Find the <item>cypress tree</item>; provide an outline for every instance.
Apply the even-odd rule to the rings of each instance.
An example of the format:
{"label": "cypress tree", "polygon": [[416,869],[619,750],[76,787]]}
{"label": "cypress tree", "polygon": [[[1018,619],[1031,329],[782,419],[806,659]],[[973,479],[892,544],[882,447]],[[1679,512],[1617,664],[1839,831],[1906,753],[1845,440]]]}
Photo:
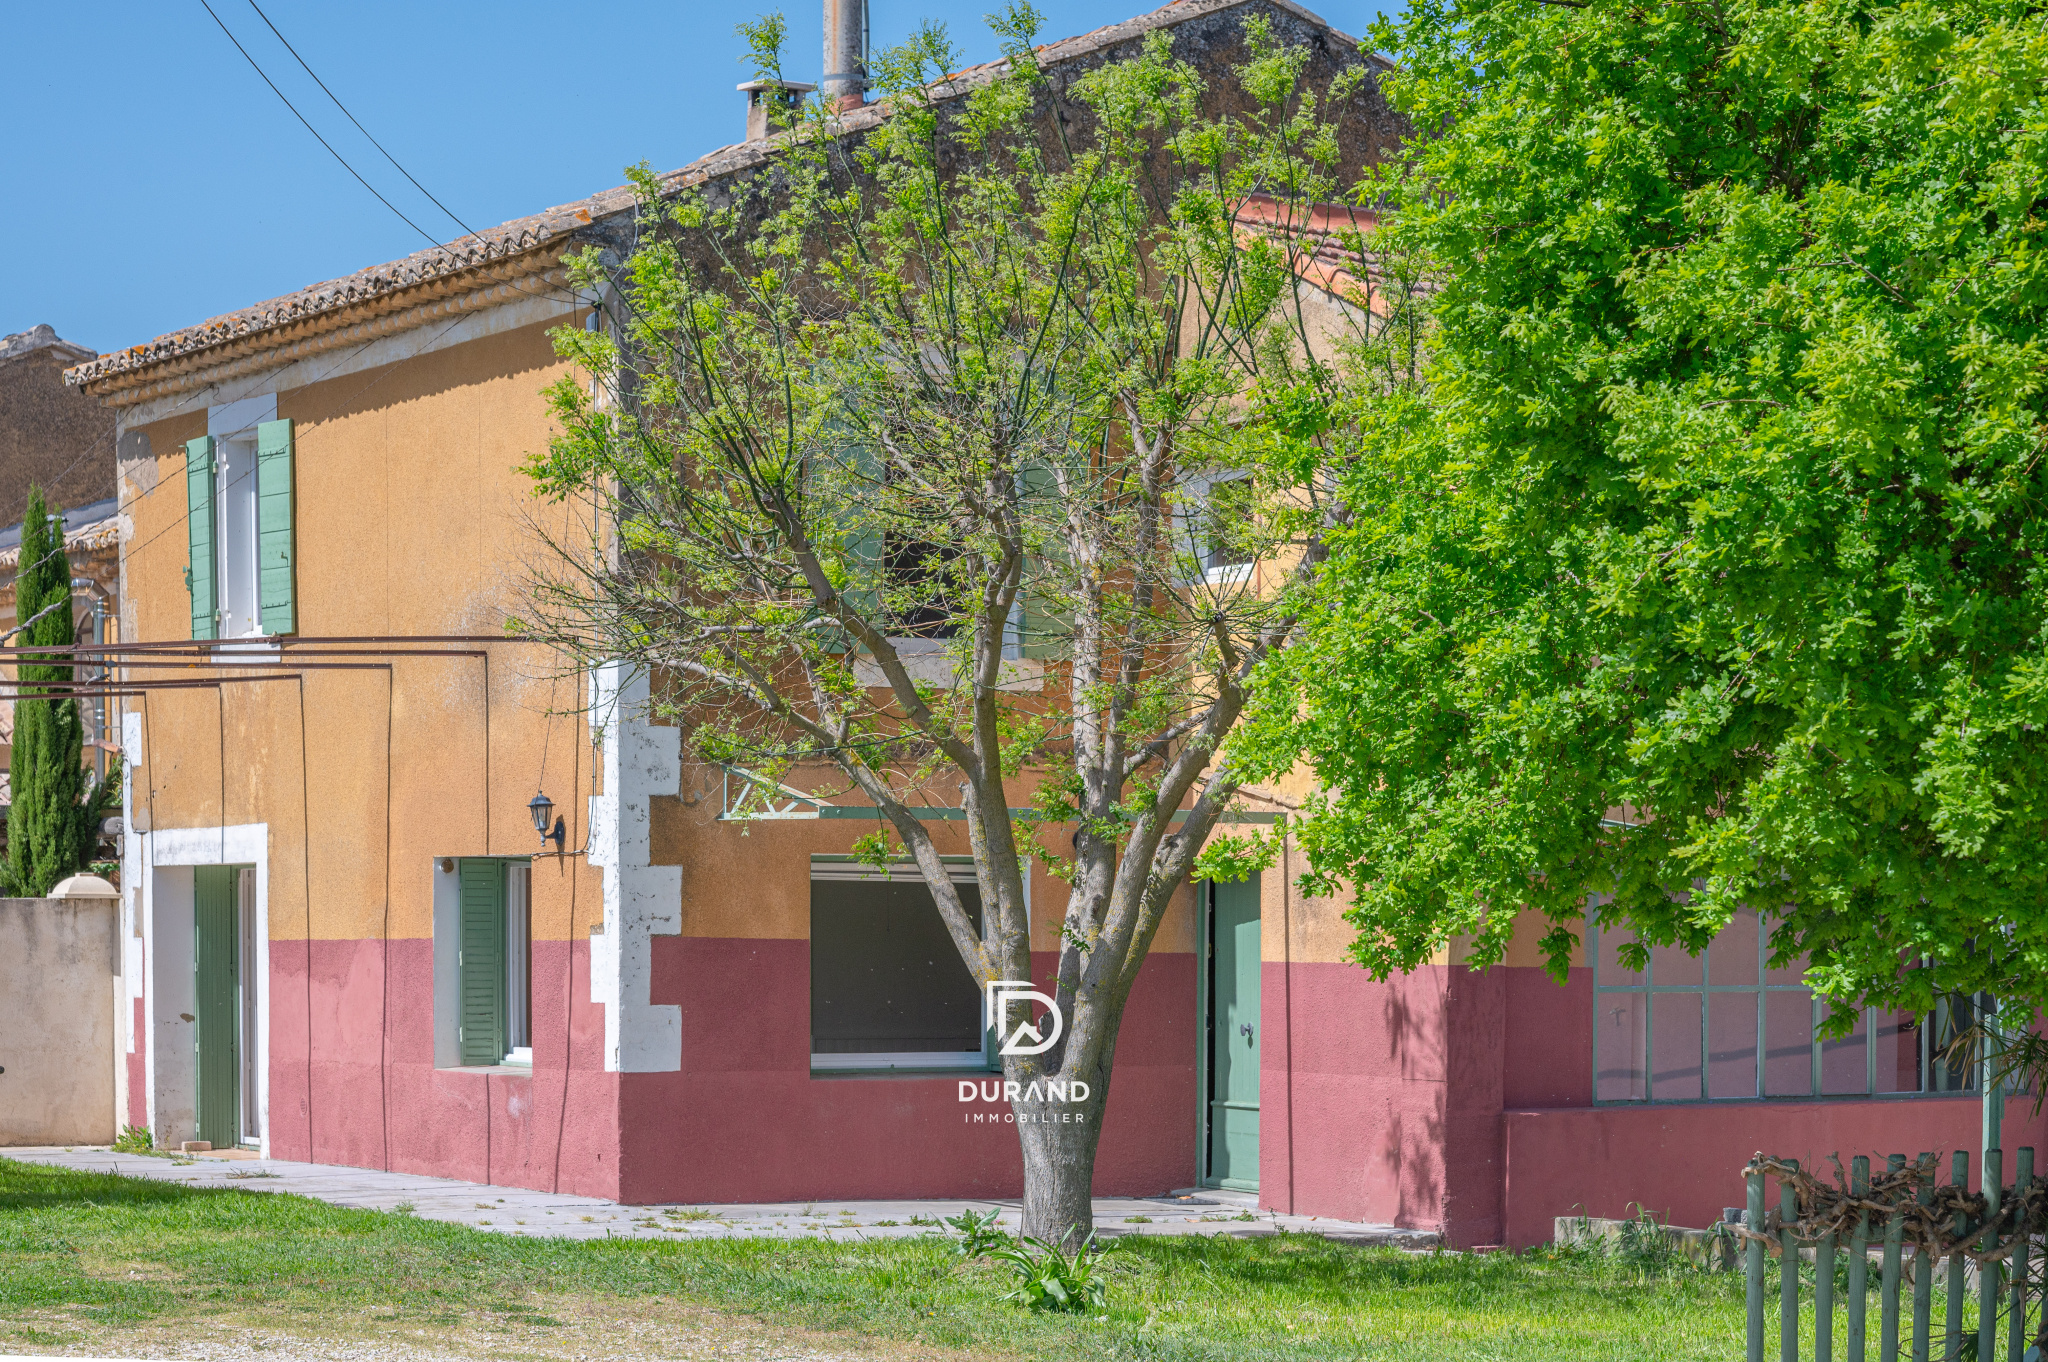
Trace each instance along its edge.
{"label": "cypress tree", "polygon": [[[89,791],[83,760],[83,734],[77,699],[16,699],[8,818],[7,876],[9,893],[44,896],[57,882],[87,866],[97,842],[97,827],[114,785],[110,780]],[[67,647],[76,640],[71,604],[71,568],[64,549],[60,516],[49,511],[40,487],[32,487],[24,520],[16,585],[17,645],[28,647]],[[74,668],[67,663],[20,663],[20,690],[71,682]]]}

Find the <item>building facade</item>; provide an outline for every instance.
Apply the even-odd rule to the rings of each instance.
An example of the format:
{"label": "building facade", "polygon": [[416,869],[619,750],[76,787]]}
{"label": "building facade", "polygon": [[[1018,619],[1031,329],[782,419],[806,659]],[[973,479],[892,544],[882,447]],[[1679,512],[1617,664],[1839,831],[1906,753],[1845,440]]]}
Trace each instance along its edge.
{"label": "building facade", "polygon": [[[678,729],[648,720],[645,677],[576,669],[507,633],[532,563],[583,528],[574,505],[538,502],[519,467],[552,433],[542,388],[569,373],[548,339],[551,328],[607,325],[602,301],[568,285],[566,252],[620,246],[633,206],[621,189],[207,322],[69,371],[118,420],[122,676],[150,682],[119,718],[130,780],[124,850],[125,1118],[167,1144],[195,1138],[291,1157],[653,1202],[1017,1195],[1021,1156],[988,1079],[978,996],[912,876],[862,874],[850,853],[874,819],[810,787],[767,790],[685,753]],[[1967,1093],[1904,1096],[1899,1018],[1868,1029],[1859,1094],[1848,1091],[1850,1060],[1797,1038],[1795,983],[1752,978],[1714,954],[1697,984],[1661,956],[1647,981],[1577,967],[1561,987],[1524,956],[1481,972],[1447,959],[1383,984],[1347,962],[1342,904],[1299,897],[1292,851],[1255,883],[1189,886],[1152,949],[1123,1025],[1096,1175],[1102,1194],[1154,1194],[1198,1184],[1244,1189],[1288,1212],[1442,1229],[1458,1244],[1546,1239],[1551,1215],[1643,1205],[1696,1224],[1735,1198],[1741,1162],[1758,1147],[1799,1157],[1973,1143],[1978,1103]],[[1054,77],[1112,60],[1159,31],[1192,61],[1230,63],[1253,12],[1330,63],[1358,61],[1357,44],[1284,0],[1189,0],[1040,52]],[[669,178],[678,186],[755,173],[775,152],[760,139],[717,152]],[[1391,144],[1396,124],[1369,83],[1350,127],[1367,154]],[[1033,919],[1035,972],[1056,968],[1058,913]],[[934,831],[971,883],[964,824],[939,821]],[[1031,896],[1059,903],[1065,887],[1037,865]],[[871,107],[842,114],[849,136],[883,116]],[[1787,1055],[1802,1045],[1811,1084],[1798,1091]],[[1914,1082],[1938,1088],[1937,1062],[1919,1057]]]}
{"label": "building facade", "polygon": [[[126,1119],[168,1143],[247,1144],[274,1155],[570,1190],[635,1201],[1016,1194],[1022,1166],[1006,1103],[987,1097],[979,996],[912,877],[859,874],[850,853],[873,815],[801,798],[771,817],[734,818],[734,774],[687,758],[675,728],[648,721],[645,677],[574,670],[543,648],[506,637],[531,564],[582,528],[575,507],[537,501],[519,467],[553,433],[542,389],[565,374],[549,330],[609,324],[597,299],[569,287],[561,260],[571,249],[617,246],[632,223],[624,188],[187,329],[73,368],[71,382],[115,412],[120,444],[121,678],[141,690],[120,718],[130,781],[125,851]],[[1151,951],[1124,1025],[1097,1172],[1105,1192],[1155,1191],[1190,1180],[1197,1136],[1195,892],[1187,889]],[[1333,62],[1355,62],[1356,44],[1290,5],[1202,0],[1043,49],[1047,70],[1069,75],[1118,58],[1161,30],[1194,61],[1238,60],[1245,15],[1259,12]],[[752,175],[776,154],[765,138],[721,150],[669,178],[677,186]],[[1038,971],[1056,968],[1058,914],[1033,923]],[[964,824],[939,822],[935,835],[972,882]],[[872,106],[841,113],[849,137],[884,116]],[[1064,895],[1064,886],[1035,865],[1031,895]],[[1386,122],[1370,91],[1357,117]]]}

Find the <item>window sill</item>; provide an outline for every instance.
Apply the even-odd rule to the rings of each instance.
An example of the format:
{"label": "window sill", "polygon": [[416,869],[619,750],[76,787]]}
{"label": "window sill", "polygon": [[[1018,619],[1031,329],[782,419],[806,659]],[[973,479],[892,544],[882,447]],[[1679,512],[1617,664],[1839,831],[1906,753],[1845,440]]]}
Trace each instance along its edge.
{"label": "window sill", "polygon": [[1584,1106],[1529,1108],[1510,1108],[1509,1113],[1556,1113],[1592,1110],[1656,1109],[1690,1107],[1730,1107],[1801,1104],[1877,1103],[1954,1100],[1980,1104],[1982,1095],[1973,1090],[1866,1094],[1785,1095],[1727,1098],[1648,1099],[1597,1099]]}
{"label": "window sill", "polygon": [[1221,565],[1206,568],[1201,579],[1203,584],[1213,586],[1226,586],[1243,584],[1251,580],[1256,564],[1249,562],[1244,563]]}
{"label": "window sill", "polygon": [[941,1079],[954,1080],[967,1078],[984,1079],[1001,1076],[1001,1070],[978,1066],[962,1066],[950,1068],[846,1068],[829,1069],[813,1068],[808,1075],[814,1080],[866,1080],[870,1079],[893,1080]]}
{"label": "window sill", "polygon": [[973,1052],[898,1053],[876,1052],[854,1053],[813,1053],[809,1060],[812,1077],[942,1077],[972,1074],[987,1075],[1001,1070],[991,1068],[981,1056]]}
{"label": "window sill", "polygon": [[434,1071],[438,1073],[496,1076],[513,1076],[530,1078],[533,1074],[533,1067],[530,1063],[526,1064],[501,1063],[496,1065],[476,1066],[453,1066],[439,1067]]}

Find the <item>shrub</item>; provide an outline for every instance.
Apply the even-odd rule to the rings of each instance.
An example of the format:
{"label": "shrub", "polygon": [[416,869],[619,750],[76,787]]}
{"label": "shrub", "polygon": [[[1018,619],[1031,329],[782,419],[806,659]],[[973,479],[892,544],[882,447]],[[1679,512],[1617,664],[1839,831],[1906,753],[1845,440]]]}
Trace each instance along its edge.
{"label": "shrub", "polygon": [[956,1216],[946,1218],[942,1223],[956,1231],[960,1237],[954,1242],[962,1258],[976,1258],[988,1253],[993,1249],[1011,1244],[1013,1239],[1000,1225],[1000,1212],[995,1210],[979,1213],[970,1209]]}
{"label": "shrub", "polygon": [[1005,1295],[1002,1299],[1023,1301],[1030,1309],[1090,1313],[1106,1311],[1107,1281],[1102,1269],[1109,1247],[1096,1245],[1092,1232],[1070,1258],[1053,1245],[1033,1237],[992,1250],[990,1256],[1010,1264],[1021,1280],[1019,1288]]}

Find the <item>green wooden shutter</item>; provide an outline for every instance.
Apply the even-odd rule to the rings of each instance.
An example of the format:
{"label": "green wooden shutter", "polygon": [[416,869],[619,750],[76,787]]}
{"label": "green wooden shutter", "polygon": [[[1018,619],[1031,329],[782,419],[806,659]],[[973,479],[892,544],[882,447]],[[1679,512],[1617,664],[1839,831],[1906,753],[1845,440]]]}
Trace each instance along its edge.
{"label": "green wooden shutter", "polygon": [[189,549],[186,579],[191,598],[192,637],[198,640],[217,638],[216,515],[215,484],[215,440],[208,435],[186,443]]}
{"label": "green wooden shutter", "polygon": [[849,521],[846,554],[852,584],[846,595],[856,608],[873,615],[880,611],[883,599],[884,541],[882,532],[869,517],[885,470],[877,453],[863,444],[851,449],[847,512]]}
{"label": "green wooden shutter", "polygon": [[287,418],[257,425],[257,492],[259,621],[265,634],[288,634],[296,631],[295,600],[294,450],[292,421]]}
{"label": "green wooden shutter", "polygon": [[[1027,563],[1025,589],[1018,609],[1021,656],[1042,661],[1064,658],[1070,650],[1072,617],[1056,609],[1057,601],[1030,585],[1031,578],[1046,571],[1042,560]],[[1041,523],[1057,517],[1058,486],[1052,470],[1039,463],[1027,464],[1022,471],[1020,497],[1027,520]]]}
{"label": "green wooden shutter", "polygon": [[506,1056],[505,1019],[505,866],[501,860],[463,859],[458,864],[460,907],[460,990],[459,1049],[463,1065],[495,1065]]}
{"label": "green wooden shutter", "polygon": [[240,1021],[239,940],[235,866],[203,866],[194,868],[194,939],[198,1138],[210,1141],[215,1148],[233,1148],[240,1139]]}

